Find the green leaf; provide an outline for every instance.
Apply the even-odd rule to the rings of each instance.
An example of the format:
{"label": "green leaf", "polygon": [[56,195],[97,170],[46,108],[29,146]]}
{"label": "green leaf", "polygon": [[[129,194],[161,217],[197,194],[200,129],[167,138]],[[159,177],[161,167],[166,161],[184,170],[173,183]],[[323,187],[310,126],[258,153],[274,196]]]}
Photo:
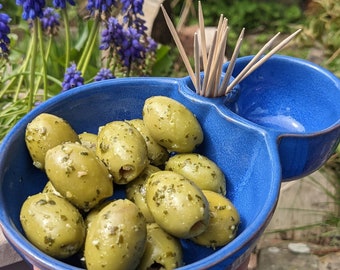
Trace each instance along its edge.
{"label": "green leaf", "polygon": [[171,47],[165,45],[161,45],[158,49],[156,53],[156,60],[152,68],[152,76],[163,76],[170,73],[172,65],[173,65],[173,59],[170,53]]}

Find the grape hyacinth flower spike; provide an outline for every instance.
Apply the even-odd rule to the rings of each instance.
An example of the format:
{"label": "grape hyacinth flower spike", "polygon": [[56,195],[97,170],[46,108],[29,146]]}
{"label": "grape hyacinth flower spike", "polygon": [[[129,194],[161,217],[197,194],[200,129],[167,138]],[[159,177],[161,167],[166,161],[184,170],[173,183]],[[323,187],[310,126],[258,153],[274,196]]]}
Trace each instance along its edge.
{"label": "grape hyacinth flower spike", "polygon": [[25,20],[29,20],[29,19],[33,20],[37,18],[41,18],[43,15],[43,10],[45,6],[45,0],[37,0],[33,1],[29,0],[16,0],[16,4],[22,6],[23,8],[22,18]]}
{"label": "grape hyacinth flower spike", "polygon": [[60,24],[60,15],[54,8],[48,7],[45,10],[44,8],[43,16],[41,19],[41,23],[43,31],[48,34],[55,35],[59,32],[58,31]]}
{"label": "grape hyacinth flower spike", "polygon": [[10,39],[9,39],[8,35],[10,32],[9,21],[10,23],[11,19],[10,16],[4,13],[0,13],[0,57],[3,58],[7,59],[8,55],[10,51],[9,47],[10,43]]}
{"label": "grape hyacinth flower spike", "polygon": [[110,69],[104,68],[102,68],[97,74],[94,78],[94,81],[100,81],[110,79],[114,79],[115,77],[112,73]]}
{"label": "grape hyacinth flower spike", "polygon": [[76,64],[72,63],[70,67],[67,68],[64,76],[64,80],[62,83],[62,92],[69,90],[75,87],[80,86],[84,84],[84,78],[82,77],[82,73],[78,70]]}
{"label": "grape hyacinth flower spike", "polygon": [[[66,7],[66,0],[53,0],[53,6],[56,8],[65,9]],[[75,6],[75,2],[72,0],[67,0],[67,1],[70,5]]]}

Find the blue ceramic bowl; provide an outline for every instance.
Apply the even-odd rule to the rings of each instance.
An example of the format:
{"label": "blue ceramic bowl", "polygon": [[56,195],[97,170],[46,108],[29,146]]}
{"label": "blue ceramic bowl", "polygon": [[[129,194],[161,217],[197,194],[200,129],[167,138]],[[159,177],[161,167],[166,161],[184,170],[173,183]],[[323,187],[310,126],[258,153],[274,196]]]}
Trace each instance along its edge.
{"label": "blue ceramic bowl", "polygon": [[[204,131],[204,141],[197,151],[215,161],[225,173],[227,181],[227,195],[240,213],[241,221],[237,237],[230,243],[224,247],[214,250],[193,244],[189,241],[182,241],[185,265],[179,269],[236,269],[241,265],[246,263],[253,248],[269,222],[276,206],[281,182],[280,148],[281,132],[271,127],[257,123],[234,108],[242,108],[247,106],[241,97],[247,92],[248,82],[254,80],[250,77],[243,83],[247,87],[243,88],[237,104],[225,104],[225,98],[207,98],[195,95],[189,78],[176,79],[158,78],[132,78],[109,80],[85,85],[61,94],[41,104],[25,116],[7,135],[0,147],[0,222],[5,236],[22,257],[30,263],[42,269],[76,269],[80,266],[78,258],[71,258],[65,261],[59,261],[48,256],[37,249],[25,238],[19,219],[20,208],[27,196],[40,192],[47,180],[45,174],[34,167],[25,145],[24,137],[26,125],[35,117],[43,112],[53,113],[67,120],[79,134],[85,131],[96,133],[100,126],[114,120],[124,120],[142,117],[142,108],[146,98],[157,95],[168,96],[179,101],[196,115]],[[262,83],[268,86],[275,85],[279,76],[267,76],[271,83],[264,81],[257,83],[260,87]],[[271,70],[276,62],[287,61],[294,65],[296,60],[280,57],[272,59]],[[338,122],[332,121],[324,130],[339,130]],[[298,87],[295,87],[296,92],[289,91],[293,100],[299,98]],[[241,58],[236,66],[243,65],[250,58]],[[299,102],[300,105],[310,106],[305,102]],[[339,95],[339,84],[336,94]]]}

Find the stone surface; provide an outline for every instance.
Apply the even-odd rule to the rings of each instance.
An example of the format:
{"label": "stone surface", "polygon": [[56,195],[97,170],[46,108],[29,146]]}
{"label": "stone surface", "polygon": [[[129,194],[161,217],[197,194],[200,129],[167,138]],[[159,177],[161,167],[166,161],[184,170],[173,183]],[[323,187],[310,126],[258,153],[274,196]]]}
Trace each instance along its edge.
{"label": "stone surface", "polygon": [[336,252],[330,253],[319,258],[319,270],[339,270],[340,268],[340,251]]}
{"label": "stone surface", "polygon": [[308,245],[304,243],[289,243],[288,246],[288,250],[294,253],[301,254],[309,254],[311,251]]}
{"label": "stone surface", "polygon": [[259,253],[258,264],[256,270],[308,270],[319,269],[319,260],[318,256],[312,254],[296,253],[292,252],[288,249],[288,245],[289,244],[285,243],[279,246],[272,247],[268,247],[261,249]]}
{"label": "stone surface", "polygon": [[5,267],[0,267],[0,270],[32,270],[32,266],[29,265],[23,261],[21,261],[7,266]]}
{"label": "stone surface", "polygon": [[[323,221],[327,212],[334,211],[335,206],[332,200],[320,186],[316,185],[314,181],[318,182],[318,183],[331,191],[334,189],[327,178],[319,170],[310,175],[301,179],[289,182],[283,183],[281,189],[277,206],[271,221],[266,229],[266,233],[271,233],[267,237],[277,238],[286,240],[303,241],[301,242],[309,241],[313,242],[318,241],[322,233],[318,227],[310,227],[310,224],[317,224]],[[303,229],[293,229],[295,228],[305,228]]]}
{"label": "stone surface", "polygon": [[0,227],[0,268],[5,266],[13,264],[21,261],[22,259],[14,250],[11,246],[7,241],[4,236]]}

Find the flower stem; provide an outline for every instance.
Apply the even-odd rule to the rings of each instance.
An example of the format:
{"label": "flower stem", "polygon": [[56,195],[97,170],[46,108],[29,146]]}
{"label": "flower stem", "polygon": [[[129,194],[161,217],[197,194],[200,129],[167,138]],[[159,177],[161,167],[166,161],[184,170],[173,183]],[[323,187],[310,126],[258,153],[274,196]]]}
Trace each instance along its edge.
{"label": "flower stem", "polygon": [[[44,72],[44,68],[41,68],[40,73],[35,72],[38,77],[38,82],[36,83],[35,94],[36,94],[39,89],[39,87],[41,80],[43,72],[45,73],[46,79],[46,86],[47,84],[47,80],[48,80],[50,76],[47,74],[47,66],[48,56],[49,56],[52,44],[52,40],[53,40],[52,36],[50,35],[48,43],[46,47],[47,47],[46,51],[45,52],[45,60],[46,66],[45,70],[46,72]],[[45,100],[47,99],[47,94],[48,96],[47,90],[45,94],[46,99]]]}
{"label": "flower stem", "polygon": [[8,78],[4,78],[3,81],[3,82],[9,79],[11,80],[4,86],[4,87],[0,92],[0,98],[2,98],[4,94],[6,94],[8,90],[13,84],[16,80],[18,75],[19,77],[19,82],[16,89],[15,94],[13,98],[13,101],[16,101],[18,98],[19,93],[21,89],[21,85],[23,80],[21,73],[25,71],[28,65],[30,57],[29,59],[32,49],[33,40],[31,38],[31,41],[27,50],[27,52],[25,60],[18,70],[18,72],[14,75],[9,76]]}
{"label": "flower stem", "polygon": [[[46,61],[44,49],[43,39],[43,35],[41,27],[41,25],[38,21],[37,26],[38,33],[39,45],[40,53],[42,62],[43,86],[44,100],[48,99],[47,98],[47,76],[46,65]],[[37,83],[37,90],[39,86],[39,83]],[[36,91],[33,92],[36,93]]]}
{"label": "flower stem", "polygon": [[35,79],[35,70],[37,54],[38,33],[39,21],[39,19],[35,18],[33,22],[33,30],[32,28],[33,34],[32,33],[33,44],[31,58],[30,68],[29,85],[28,111],[32,110],[34,99]]}
{"label": "flower stem", "polygon": [[90,55],[91,56],[95,41],[96,40],[99,27],[99,19],[96,18],[92,27],[84,49],[80,59],[78,63],[78,70],[80,70],[85,71],[89,60]]}
{"label": "flower stem", "polygon": [[70,40],[71,42],[70,36],[70,32],[69,21],[68,14],[66,10],[67,9],[62,9],[63,19],[64,19],[65,31],[65,47],[66,45],[65,52],[65,69],[69,66],[70,58]]}
{"label": "flower stem", "polygon": [[[33,42],[34,42],[32,38],[31,39],[30,46],[27,52],[25,60],[20,70],[19,69],[20,74],[21,72],[25,72],[29,63],[29,62],[33,47]],[[20,76],[19,79],[19,81],[17,85],[17,89],[16,89],[14,98],[13,99],[15,103],[18,99],[24,77],[22,76]]]}
{"label": "flower stem", "polygon": [[89,62],[92,55],[93,50],[96,43],[97,35],[98,32],[96,30],[96,34],[92,40],[92,44],[91,42],[88,53],[86,55],[83,65],[81,69],[82,74],[85,74],[85,72],[87,68]]}

